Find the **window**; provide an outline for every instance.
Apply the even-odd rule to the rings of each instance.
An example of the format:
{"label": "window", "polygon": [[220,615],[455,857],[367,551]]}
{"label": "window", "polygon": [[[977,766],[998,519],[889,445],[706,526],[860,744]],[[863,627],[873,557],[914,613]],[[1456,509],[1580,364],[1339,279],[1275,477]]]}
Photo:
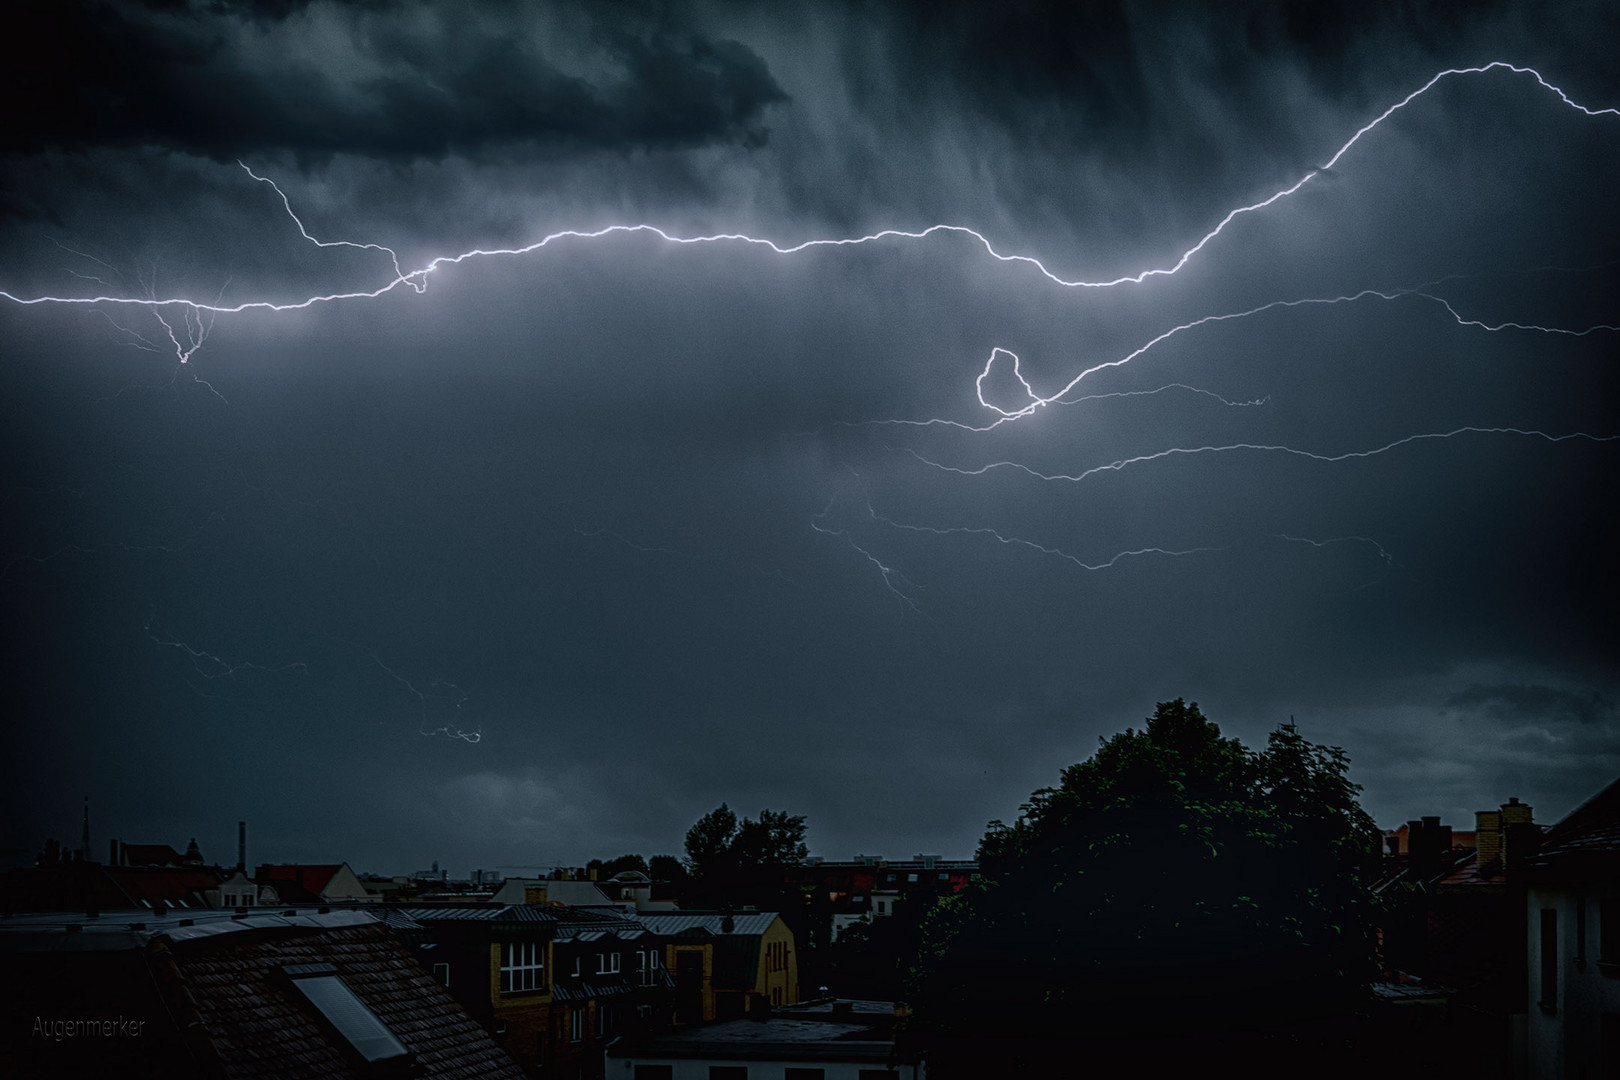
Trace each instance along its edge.
{"label": "window", "polygon": [[570,1011],[570,1042],[583,1042],[585,1029],[585,1011],[583,1007],[572,1007]]}
{"label": "window", "polygon": [[748,1080],[748,1068],[744,1065],[710,1065],[708,1072],[708,1080]]}
{"label": "window", "polygon": [[650,986],[654,984],[659,963],[658,951],[654,948],[637,951],[638,965],[638,983],[642,986]]}
{"label": "window", "polygon": [[606,1036],[611,1029],[611,1008],[604,1003],[598,1002],[595,1012],[595,1034],[599,1037]]}
{"label": "window", "polygon": [[581,958],[578,956],[574,956],[573,963],[572,977],[577,978],[581,976]]}
{"label": "window", "polygon": [[597,974],[619,973],[621,969],[620,953],[614,952],[612,953],[596,953]]}
{"label": "window", "polygon": [[370,1009],[358,998],[329,965],[306,965],[303,971],[284,968],[292,977],[294,987],[349,1043],[365,1062],[374,1063],[403,1058],[408,1054],[407,1049]]}
{"label": "window", "polygon": [[533,941],[521,942],[507,942],[502,944],[501,993],[517,993],[534,991],[542,988],[544,971],[544,951],[542,943]]}
{"label": "window", "polygon": [[915,873],[907,873],[907,879],[908,883],[916,883],[918,880],[918,875]]}
{"label": "window", "polygon": [[669,1065],[650,1065],[638,1064],[634,1066],[633,1080],[673,1080],[673,1067]]}
{"label": "window", "polygon": [[1540,920],[1540,1006],[1547,1011],[1556,1011],[1557,1003],[1558,959],[1558,936],[1557,929],[1558,913],[1556,909],[1542,909]]}
{"label": "window", "polygon": [[1600,899],[1598,912],[1599,960],[1605,963],[1620,963],[1620,897],[1606,897]]}
{"label": "window", "polygon": [[825,1080],[825,1071],[820,1068],[789,1067],[784,1069],[784,1080]]}
{"label": "window", "polygon": [[432,966],[434,980],[444,986],[448,987],[450,980],[450,965],[447,963],[434,963]]}

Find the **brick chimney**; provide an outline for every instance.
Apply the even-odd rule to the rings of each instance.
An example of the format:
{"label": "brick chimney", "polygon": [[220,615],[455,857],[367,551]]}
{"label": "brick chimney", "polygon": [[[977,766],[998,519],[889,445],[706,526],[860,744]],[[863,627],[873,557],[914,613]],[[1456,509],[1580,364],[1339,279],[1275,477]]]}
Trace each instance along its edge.
{"label": "brick chimney", "polygon": [[1502,810],[1476,811],[1476,838],[1477,854],[1476,867],[1482,870],[1486,867],[1500,862],[1503,851]]}

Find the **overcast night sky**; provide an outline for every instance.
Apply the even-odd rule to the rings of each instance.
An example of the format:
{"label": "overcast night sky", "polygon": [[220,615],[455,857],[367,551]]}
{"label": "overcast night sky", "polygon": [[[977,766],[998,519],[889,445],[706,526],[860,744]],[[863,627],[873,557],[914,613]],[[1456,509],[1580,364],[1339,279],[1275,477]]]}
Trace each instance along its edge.
{"label": "overcast night sky", "polygon": [[[1164,700],[1184,696],[1253,747],[1292,715],[1306,738],[1346,748],[1367,809],[1385,826],[1435,812],[1456,826],[1515,795],[1553,822],[1620,772],[1618,344],[1620,9],[1609,3],[894,5],[376,3],[40,2],[36,35],[7,35],[0,80],[13,114],[0,134],[3,600],[9,631],[1,848],[32,853],[49,834],[77,842],[82,796],[91,795],[95,858],[112,836],[235,857],[235,821],[248,820],[251,861],[349,861],[358,871],[538,865],[678,851],[687,825],[718,803],[807,814],[811,852],[970,855],[985,827]],[[529,253],[432,260],[639,223],[673,237],[752,236],[681,245],[650,231],[558,238]],[[1441,71],[1498,62],[1532,68],[1566,96],[1506,67],[1447,76],[1340,149]],[[189,301],[208,306],[29,302],[43,297]],[[963,229],[782,250],[944,224]]]}

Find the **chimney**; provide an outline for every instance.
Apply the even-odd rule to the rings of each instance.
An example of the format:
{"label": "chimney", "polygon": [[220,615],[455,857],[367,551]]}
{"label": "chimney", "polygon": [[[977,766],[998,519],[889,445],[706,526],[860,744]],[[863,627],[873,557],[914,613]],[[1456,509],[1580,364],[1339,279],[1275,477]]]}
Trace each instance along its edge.
{"label": "chimney", "polygon": [[109,839],[109,855],[108,866],[116,866],[119,864],[119,842],[115,839]]}
{"label": "chimney", "polygon": [[245,873],[246,865],[246,825],[245,821],[239,821],[238,826],[239,837],[238,852],[239,855],[237,867],[238,871]]}
{"label": "chimney", "polygon": [[1503,852],[1503,815],[1501,810],[1475,812],[1476,820],[1477,868],[1482,869],[1500,862]]}
{"label": "chimney", "polygon": [[1532,807],[1521,803],[1515,796],[1500,807],[1501,832],[1501,858],[1503,867],[1516,866],[1535,854],[1539,846],[1539,827],[1534,824]]}

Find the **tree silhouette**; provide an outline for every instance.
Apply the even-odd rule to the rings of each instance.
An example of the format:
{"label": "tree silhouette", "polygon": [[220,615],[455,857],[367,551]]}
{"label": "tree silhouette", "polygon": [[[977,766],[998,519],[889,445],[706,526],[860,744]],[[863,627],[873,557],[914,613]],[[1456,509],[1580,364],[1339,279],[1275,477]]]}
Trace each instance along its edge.
{"label": "tree silhouette", "polygon": [[1030,1040],[1084,1034],[1095,1044],[1130,1050],[1181,1045],[1205,1055],[1218,1045],[1297,1045],[1320,1038],[1361,1001],[1374,971],[1369,861],[1376,858],[1375,826],[1356,801],[1343,750],[1310,744],[1290,724],[1271,734],[1262,753],[1224,737],[1193,703],[1162,702],[1142,732],[1131,729],[1105,740],[1092,758],[1064,770],[1059,787],[1036,790],[1013,825],[992,822],[978,849],[983,878],[938,905],[926,921],[916,991],[923,1019],[939,1031],[1003,1033]]}

